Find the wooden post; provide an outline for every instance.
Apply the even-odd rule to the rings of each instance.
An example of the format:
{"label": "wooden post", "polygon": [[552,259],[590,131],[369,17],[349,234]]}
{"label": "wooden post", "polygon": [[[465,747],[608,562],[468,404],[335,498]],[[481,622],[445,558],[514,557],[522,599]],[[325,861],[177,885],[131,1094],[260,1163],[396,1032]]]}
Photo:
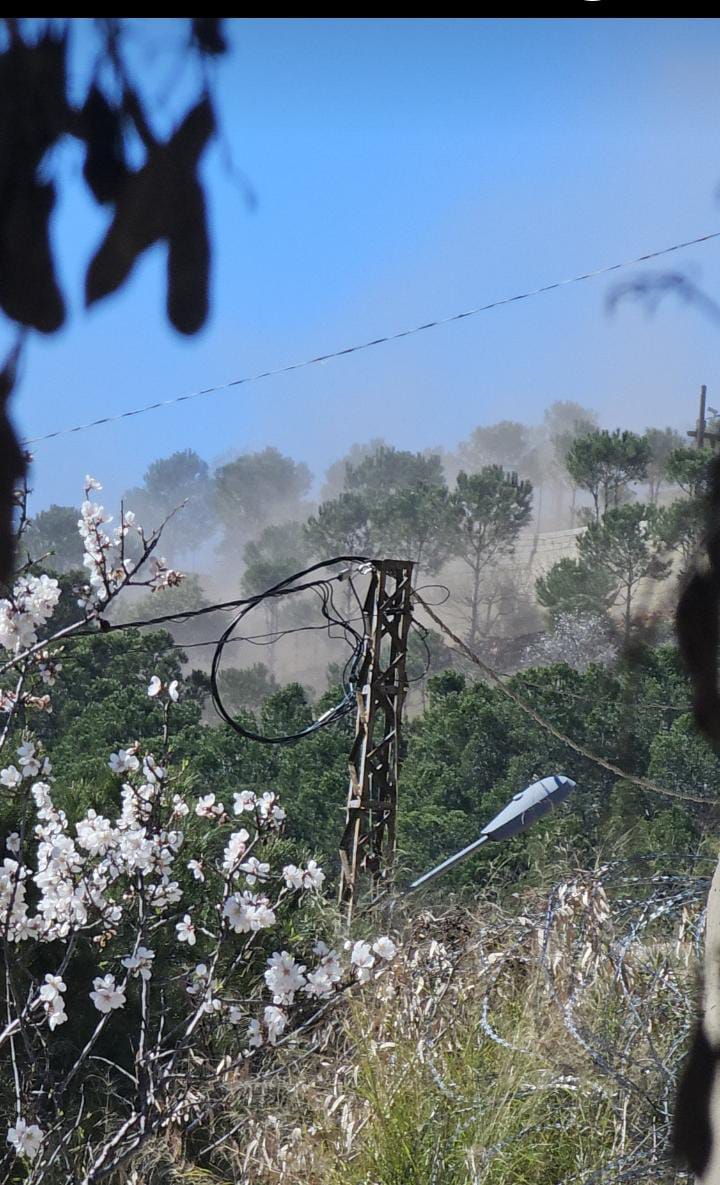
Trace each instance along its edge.
{"label": "wooden post", "polygon": [[700,448],[704,447],[706,435],[706,394],[707,390],[706,385],[701,385],[699,412],[695,431],[687,431],[687,435],[694,438],[696,447]]}
{"label": "wooden post", "polygon": [[706,385],[701,385],[699,416],[697,426],[697,434],[696,441],[697,447],[702,448],[704,444],[706,424]]}
{"label": "wooden post", "polygon": [[363,606],[366,647],[358,678],[356,730],[349,761],[349,784],[345,828],[340,847],[341,873],[339,899],[349,921],[359,894],[361,873],[370,874],[372,890],[387,886],[392,880],[396,841],[397,788],[401,758],[401,734],[402,714],[407,685],[405,669],[408,632],[411,621],[412,562],[384,560],[373,563],[370,582]]}

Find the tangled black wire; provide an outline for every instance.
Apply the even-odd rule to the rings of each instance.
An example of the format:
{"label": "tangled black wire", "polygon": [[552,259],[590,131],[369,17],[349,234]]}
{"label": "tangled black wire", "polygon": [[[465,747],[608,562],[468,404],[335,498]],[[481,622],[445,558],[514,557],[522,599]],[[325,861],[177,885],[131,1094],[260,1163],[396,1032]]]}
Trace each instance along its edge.
{"label": "tangled black wire", "polygon": [[[280,745],[294,743],[338,721],[355,709],[357,684],[356,677],[364,656],[367,639],[364,631],[359,633],[345,617],[339,614],[333,599],[333,584],[348,579],[357,599],[350,572],[346,570],[335,575],[305,582],[305,577],[338,564],[363,564],[371,562],[368,557],[351,555],[336,557],[318,562],[280,581],[244,604],[216,642],[210,673],[210,688],[214,706],[219,716],[242,737],[259,743]],[[224,648],[231,640],[236,627],[250,611],[269,598],[279,598],[310,590],[314,591],[320,598],[322,615],[326,619],[328,631],[333,625],[341,629],[352,650],[343,673],[343,695],[337,704],[297,732],[280,736],[268,736],[249,728],[233,717],[224,704],[218,684],[221,660]]]}
{"label": "tangled black wire", "polygon": [[[346,568],[337,574],[314,580],[304,580],[308,576],[339,564],[372,565],[375,561],[366,556],[344,555],[320,561],[282,580],[260,593],[251,596],[137,620],[113,623],[101,618],[99,625],[102,633],[128,629],[184,623],[218,612],[236,610],[235,615],[220,637],[212,640],[175,644],[183,648],[214,646],[210,677],[210,689],[214,706],[220,718],[242,737],[264,744],[287,744],[296,742],[340,720],[357,708],[357,674],[367,651],[369,640],[366,633],[365,609],[353,582],[351,571]],[[272,645],[283,636],[321,629],[331,638],[343,637],[352,651],[342,673],[343,694],[339,702],[304,728],[288,735],[268,736],[255,731],[233,717],[224,704],[219,686],[220,665],[225,646],[236,641],[255,645]],[[268,600],[311,591],[319,597],[324,623],[266,631],[258,634],[234,636],[237,626],[254,609]],[[409,684],[421,683],[432,667],[432,657],[428,643],[430,631],[413,617],[409,626],[418,637],[426,656],[422,673],[408,679]],[[334,600],[334,584],[347,581],[357,607],[357,614],[351,617],[337,609]],[[415,593],[429,589],[440,589],[443,599],[432,604],[444,604],[450,594],[445,585],[431,584],[414,589]],[[76,632],[76,637],[95,636],[95,629]],[[340,635],[330,633],[334,626],[341,631]],[[354,622],[360,623],[362,632],[354,628]]]}

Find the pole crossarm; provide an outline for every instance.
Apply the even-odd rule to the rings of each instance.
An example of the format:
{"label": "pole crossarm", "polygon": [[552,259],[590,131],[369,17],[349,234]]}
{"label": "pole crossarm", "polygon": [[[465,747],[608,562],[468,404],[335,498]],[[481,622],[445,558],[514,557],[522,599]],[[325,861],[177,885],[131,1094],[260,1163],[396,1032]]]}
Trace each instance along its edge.
{"label": "pole crossarm", "polygon": [[695,430],[687,431],[686,435],[694,440],[696,448],[697,447],[702,449],[708,441],[713,447],[720,441],[720,433],[714,432],[708,429],[706,415],[706,401],[707,389],[706,385],[702,385],[700,392],[699,412]]}
{"label": "pole crossarm", "polygon": [[356,732],[349,759],[349,783],[345,828],[340,847],[341,870],[339,899],[349,921],[357,900],[363,874],[370,876],[373,890],[388,886],[392,879],[395,852],[398,779],[401,757],[402,713],[407,689],[406,666],[407,639],[412,617],[411,599],[413,562],[383,559],[372,563],[369,585],[363,605],[365,650],[358,677]]}

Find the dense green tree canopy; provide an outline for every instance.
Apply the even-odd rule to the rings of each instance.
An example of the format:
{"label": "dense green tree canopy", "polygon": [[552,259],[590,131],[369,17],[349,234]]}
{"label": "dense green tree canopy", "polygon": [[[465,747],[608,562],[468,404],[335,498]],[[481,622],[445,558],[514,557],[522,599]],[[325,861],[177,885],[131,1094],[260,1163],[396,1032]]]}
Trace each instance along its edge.
{"label": "dense green tree canopy", "polygon": [[23,533],[19,549],[19,557],[22,561],[27,554],[36,562],[41,561],[43,569],[50,569],[58,573],[64,573],[81,567],[83,551],[78,532],[79,509],[72,507],[53,504],[30,519]]}
{"label": "dense green tree canopy", "polygon": [[631,432],[618,430],[612,432],[605,430],[596,430],[574,439],[567,452],[565,462],[568,473],[577,486],[590,494],[593,500],[595,522],[599,520],[601,514],[620,505],[631,482],[644,481],[651,458],[651,447],[646,439]]}
{"label": "dense green tree canopy", "polygon": [[335,555],[373,555],[378,553],[371,519],[372,505],[363,494],[344,491],[334,498],[321,504],[316,515],[310,517],[305,525],[305,531],[309,547],[313,554],[328,557]]}
{"label": "dense green tree canopy", "polygon": [[498,557],[510,555],[520,530],[530,521],[532,506],[532,487],[529,482],[506,475],[500,466],[484,466],[479,472],[468,475],[462,470],[458,475],[452,501],[458,512],[456,543],[452,550],[470,572],[470,587],[467,599],[469,612],[468,639],[472,646],[478,634],[483,573]]}
{"label": "dense green tree canopy", "polygon": [[701,448],[691,447],[678,447],[671,452],[667,460],[666,471],[668,480],[677,485],[688,497],[699,498],[705,494],[707,487],[707,476],[708,466],[714,455],[714,450],[708,447]]}
{"label": "dense green tree canopy", "polygon": [[675,430],[668,427],[662,429],[650,427],[646,429],[644,436],[650,448],[650,456],[647,467],[650,501],[656,504],[659,491],[663,483],[668,481],[670,460],[676,450],[684,446],[683,437]]}
{"label": "dense green tree canopy", "polygon": [[564,557],[549,568],[547,572],[536,580],[536,593],[538,601],[554,617],[558,615],[588,613],[602,617],[615,601],[615,585],[611,575],[604,568],[596,569],[580,559]]}
{"label": "dense green tree canopy", "polygon": [[348,467],[356,467],[370,455],[384,449],[390,448],[384,439],[377,437],[366,442],[353,444],[345,455],[332,463],[327,469],[324,482],[320,492],[320,498],[322,502],[327,502],[336,498],[347,489],[347,475]]}
{"label": "dense green tree canopy", "polygon": [[257,539],[249,542],[244,549],[245,570],[242,582],[243,591],[249,595],[253,595],[271,587],[280,581],[307,566],[308,556],[305,537],[300,524],[291,522],[270,526],[264,529]]}
{"label": "dense green tree canopy", "polygon": [[215,524],[212,512],[212,482],[208,464],[193,449],[185,449],[154,461],[145,472],[142,486],[127,491],[124,497],[125,507],[135,512],[138,520],[147,529],[156,529],[169,519],[163,531],[163,548],[171,558],[184,555],[206,541],[213,532]]}
{"label": "dense green tree canopy", "polygon": [[579,436],[585,435],[597,428],[597,416],[593,411],[573,400],[556,400],[546,409],[543,419],[544,429],[555,450],[557,459],[563,460],[572,441]]}
{"label": "dense green tree canopy", "polygon": [[633,611],[641,582],[648,579],[664,579],[670,572],[670,562],[660,557],[651,529],[651,516],[649,508],[640,504],[622,506],[609,510],[600,522],[591,523],[578,541],[579,559],[593,575],[603,572],[613,582],[615,601],[622,609],[623,629],[626,639],[630,632]]}
{"label": "dense green tree canopy", "polygon": [[372,513],[373,534],[381,555],[414,562],[421,573],[433,575],[438,572],[443,563],[455,552],[457,536],[458,509],[445,486],[420,481],[416,486],[401,488],[388,499],[385,505],[376,504]]}
{"label": "dense green tree canopy", "polygon": [[467,471],[473,472],[489,465],[498,465],[503,468],[523,474],[524,463],[531,450],[531,435],[527,427],[519,422],[505,420],[494,424],[479,426],[474,429],[467,441],[462,442],[459,448],[460,462]]}
{"label": "dense green tree canopy", "polygon": [[[665,578],[672,548],[687,562],[701,534],[708,451],[681,447],[670,429],[645,434],[588,430],[593,416],[578,404],[557,403],[540,429],[505,422],[473,433],[476,448],[521,468],[514,478],[493,460],[460,472],[449,490],[440,456],[397,449],[377,441],[351,450],[333,476],[333,494],[303,523],[311,477],[307,467],[272,449],[242,456],[213,473],[191,449],[153,463],[135,495],[166,514],[193,489],[197,506],[186,539],[207,537],[210,522],[225,529],[225,567],[244,566],[230,578],[233,594],[256,594],[317,558],[347,553],[406,557],[451,586],[456,621],[464,610],[459,572],[469,573],[467,632],[473,646],[490,633],[488,606],[511,605],[516,635],[523,573],[512,562],[518,534],[532,521],[533,488],[521,475],[541,441],[554,443],[566,459],[568,476],[594,499],[593,521],[577,538],[577,553],[550,566],[536,582],[537,601],[550,616],[550,628],[523,640],[509,665],[509,686],[556,727],[634,775],[648,775],[683,792],[714,793],[717,758],[698,741],[686,713],[687,689],[673,648],[632,645],[633,663],[616,657],[618,625],[627,638],[637,617],[643,582]],[[411,687],[403,744],[400,831],[402,874],[418,873],[473,837],[492,813],[526,783],[549,772],[567,772],[578,780],[579,792],[563,811],[456,876],[451,885],[470,885],[483,867],[505,887],[539,869],[549,846],[580,861],[613,848],[646,852],[656,843],[700,844],[713,820],[686,803],[671,803],[614,777],[549,734],[498,689],[460,673],[471,668],[437,635],[411,631],[407,671]],[[167,681],[185,675],[181,699],[173,709],[172,744],[188,786],[196,792],[276,787],[288,802],[288,850],[318,854],[333,871],[347,793],[347,761],[354,715],[298,744],[265,748],[216,723],[208,704],[208,641],[217,636],[217,619],[202,618],[189,625],[105,633],[64,642],[53,713],[40,716],[38,728],[57,771],[58,791],[70,813],[118,794],[107,755],[133,740],[158,744],[164,721],[146,690],[153,674]],[[292,734],[339,699],[339,690],[283,682],[272,648],[260,652],[264,661],[233,668],[230,651],[219,682],[229,707],[257,731]],[[87,577],[73,567],[76,510],[55,507],[34,519],[28,532],[56,547],[64,594],[53,624],[77,621],[77,588]],[[215,593],[213,579],[191,575],[179,587],[138,597],[126,606],[129,619],[203,607]],[[286,602],[270,601],[246,623],[259,642],[318,609],[310,595]],[[679,496],[654,507],[627,501],[632,486],[649,481],[653,497],[664,480]],[[338,603],[357,612],[348,583],[337,592]]]}
{"label": "dense green tree canopy", "polygon": [[689,497],[676,499],[668,505],[655,507],[652,519],[653,532],[661,545],[671,551],[675,551],[680,555],[683,572],[687,570],[699,546],[705,531],[705,507],[702,499]]}
{"label": "dense green tree canopy", "polygon": [[245,668],[229,668],[221,672],[219,679],[220,690],[228,706],[237,710],[251,711],[259,704],[279,689],[277,681],[264,663],[257,663]]}
{"label": "dense green tree canopy", "polygon": [[267,525],[301,516],[301,503],[309,491],[312,479],[308,466],[283,455],[276,448],[268,447],[262,451],[244,454],[216,470],[214,488],[214,512],[224,532],[223,550],[236,547],[251,538]]}
{"label": "dense green tree canopy", "polygon": [[345,490],[361,494],[372,507],[381,504],[389,497],[403,490],[413,489],[422,484],[442,488],[445,484],[441,458],[436,454],[426,454],[397,449],[390,446],[380,446],[357,463],[347,462],[346,467]]}
{"label": "dense green tree canopy", "polygon": [[316,516],[311,517],[305,527],[308,544],[318,554],[363,554],[413,560],[424,573],[434,574],[454,551],[458,517],[457,508],[449,494],[439,456],[409,452],[382,445],[356,463],[347,462],[345,466],[345,490],[335,498],[321,504]]}

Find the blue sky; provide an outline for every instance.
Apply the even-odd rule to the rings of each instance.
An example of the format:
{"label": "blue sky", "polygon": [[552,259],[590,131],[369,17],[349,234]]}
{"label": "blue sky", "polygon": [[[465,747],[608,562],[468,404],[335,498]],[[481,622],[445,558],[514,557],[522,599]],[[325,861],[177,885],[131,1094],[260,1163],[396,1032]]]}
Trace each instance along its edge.
{"label": "blue sky", "polygon": [[[331,350],[720,229],[720,21],[697,19],[512,19],[486,20],[233,20],[228,24],[232,51],[218,66],[216,83],[223,138],[258,200],[253,210],[226,166],[223,144],[213,146],[206,159],[214,249],[213,311],[205,332],[183,340],[165,323],[162,251],[149,254],[120,294],[87,313],[80,302],[84,269],[106,220],[83,195],[79,155],[67,152],[61,162],[65,193],[54,225],[61,269],[73,305],[68,327],[56,338],[32,340],[14,410],[22,435],[31,436]],[[270,444],[307,462],[317,475],[353,442],[381,435],[403,447],[452,446],[477,424],[510,417],[536,423],[554,399],[576,399],[596,409],[607,426],[692,425],[700,382],[708,383],[710,403],[720,406],[719,329],[693,310],[668,299],[653,316],[627,303],[610,318],[604,308],[611,281],[597,279],[362,354],[35,447],[34,504],[77,501],[85,472],[101,477],[111,497],[138,482],[151,459],[191,446],[211,461]],[[177,21],[140,20],[136,68],[150,94],[162,92],[183,29]],[[720,296],[720,240],[671,257],[668,263]],[[78,20],[77,69],[82,74],[88,33]],[[625,277],[663,270],[661,262],[621,274]]]}

